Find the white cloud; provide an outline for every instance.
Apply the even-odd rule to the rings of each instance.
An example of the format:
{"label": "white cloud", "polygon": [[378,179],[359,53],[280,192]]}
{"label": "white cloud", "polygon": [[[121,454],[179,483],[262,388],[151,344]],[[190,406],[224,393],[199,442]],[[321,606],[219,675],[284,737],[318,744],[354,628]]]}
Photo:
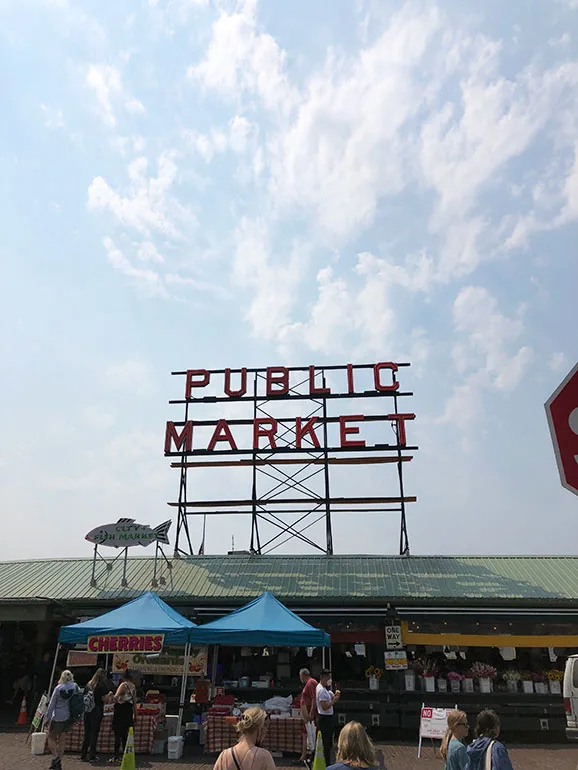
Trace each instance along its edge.
{"label": "white cloud", "polygon": [[105,124],[114,128],[118,122],[114,110],[113,103],[118,102],[123,104],[126,111],[133,116],[145,113],[145,108],[139,100],[127,94],[123,86],[120,72],[117,67],[110,65],[95,65],[91,64],[88,68],[86,80],[87,84],[95,93],[99,107],[99,113]]}
{"label": "white cloud", "polygon": [[153,390],[154,383],[152,369],[147,363],[139,359],[128,359],[118,363],[110,364],[105,371],[105,378],[109,386],[115,389],[142,396],[149,395]]}
{"label": "white cloud", "polygon": [[144,294],[148,296],[167,296],[167,292],[163,285],[161,276],[155,270],[135,268],[130,262],[123,252],[115,245],[111,238],[105,236],[104,244],[108,260],[114,269],[117,270],[132,280],[137,288]]}
{"label": "white cloud", "polygon": [[433,9],[415,14],[407,8],[394,17],[384,32],[369,46],[350,59],[340,60],[330,53],[323,71],[312,76],[295,112],[295,119],[271,141],[269,161],[271,165],[271,190],[280,204],[309,208],[330,237],[342,241],[363,226],[372,223],[379,197],[400,192],[412,176],[409,136],[402,131],[423,105],[428,93],[413,76],[413,70],[424,63],[429,44],[440,26],[439,14]]}
{"label": "white cloud", "polygon": [[107,211],[112,214],[120,225],[134,229],[146,236],[154,231],[176,239],[179,235],[177,224],[186,220],[189,226],[194,220],[193,215],[188,211],[169,193],[176,179],[178,171],[175,161],[175,152],[167,151],[161,154],[158,160],[157,176],[147,176],[148,162],[144,157],[137,158],[130,163],[128,170],[130,181],[127,194],[123,195],[110,187],[103,177],[94,178],[89,188],[87,205],[89,210],[98,210]]}
{"label": "white cloud", "polygon": [[145,262],[155,262],[159,264],[163,264],[165,260],[158,251],[155,245],[149,241],[144,241],[138,245],[137,254],[138,259]]}
{"label": "white cloud", "polygon": [[563,352],[556,352],[551,355],[548,364],[551,370],[555,372],[561,371],[567,367],[567,358]]}
{"label": "white cloud", "polygon": [[45,126],[48,128],[61,128],[65,126],[62,110],[55,110],[50,108],[43,104],[41,104],[41,109],[44,114],[45,120]]}
{"label": "white cloud", "polygon": [[208,48],[206,58],[198,64],[189,68],[188,73],[189,78],[200,81],[204,87],[237,99],[242,93],[257,94],[267,109],[277,109],[284,112],[290,109],[295,100],[295,94],[286,74],[286,54],[271,35],[259,30],[256,18],[256,2],[243,2],[236,13],[222,12],[212,26],[212,38]]}
{"label": "white cloud", "polygon": [[533,359],[533,351],[528,347],[522,346],[514,353],[510,352],[524,331],[524,325],[520,317],[510,318],[499,312],[497,300],[482,287],[466,286],[461,289],[454,303],[453,314],[456,331],[465,339],[454,348],[454,358],[458,372],[481,370],[488,376],[490,384],[497,389],[509,390],[516,387]]}
{"label": "white cloud", "polygon": [[454,324],[458,339],[453,348],[453,358],[456,371],[463,379],[454,385],[451,396],[447,400],[441,422],[450,422],[458,427],[464,434],[464,447],[469,448],[472,437],[469,433],[474,425],[482,421],[484,410],[484,394],[490,391],[506,393],[513,390],[519,385],[535,358],[534,351],[528,346],[519,346],[519,340],[525,331],[521,316],[523,309],[518,312],[517,317],[509,317],[499,312],[497,300],[482,287],[466,286],[459,291],[453,306]]}
{"label": "white cloud", "polygon": [[271,264],[269,234],[266,226],[262,220],[251,220],[244,217],[237,228],[235,235],[234,279],[242,287],[253,287],[254,294],[249,306],[246,317],[255,333],[267,339],[273,339],[278,335],[283,325],[287,323],[290,310],[295,299],[294,291],[300,279],[303,260],[306,256],[306,247],[298,243],[294,244],[288,259],[277,264]]}

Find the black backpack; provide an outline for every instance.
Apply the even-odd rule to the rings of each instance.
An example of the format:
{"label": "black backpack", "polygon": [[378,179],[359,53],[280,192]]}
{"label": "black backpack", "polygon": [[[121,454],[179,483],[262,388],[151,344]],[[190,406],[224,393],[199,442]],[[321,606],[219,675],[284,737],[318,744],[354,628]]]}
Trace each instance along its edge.
{"label": "black backpack", "polygon": [[69,697],[70,719],[74,722],[80,722],[84,716],[85,710],[85,705],[84,694],[77,685]]}

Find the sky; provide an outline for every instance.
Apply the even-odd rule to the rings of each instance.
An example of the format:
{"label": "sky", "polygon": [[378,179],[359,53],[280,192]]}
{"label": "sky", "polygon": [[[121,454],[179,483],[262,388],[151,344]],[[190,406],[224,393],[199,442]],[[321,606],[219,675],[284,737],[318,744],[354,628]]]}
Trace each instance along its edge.
{"label": "sky", "polygon": [[[409,441],[420,446],[406,472],[406,492],[419,498],[407,510],[412,554],[573,554],[578,546],[578,499],[560,486],[543,404],[578,358],[576,288],[578,284],[578,0],[441,0],[434,2],[304,0],[0,0],[0,174],[0,368],[0,510],[4,524],[0,560],[91,555],[86,532],[124,516],[155,526],[170,517],[180,479],[163,454],[165,422],[182,416],[168,400],[182,397],[182,382],[170,371],[198,368],[410,361],[402,381],[417,419],[408,427]],[[334,516],[335,553],[397,553],[399,523],[393,514]],[[249,520],[230,517],[208,521],[206,553],[248,548]],[[197,498],[241,493],[247,482],[236,472],[200,471],[193,484]],[[335,488],[370,495],[388,493],[389,476],[332,472]],[[194,520],[193,545],[199,546],[200,521]],[[284,552],[311,552],[290,542]]]}

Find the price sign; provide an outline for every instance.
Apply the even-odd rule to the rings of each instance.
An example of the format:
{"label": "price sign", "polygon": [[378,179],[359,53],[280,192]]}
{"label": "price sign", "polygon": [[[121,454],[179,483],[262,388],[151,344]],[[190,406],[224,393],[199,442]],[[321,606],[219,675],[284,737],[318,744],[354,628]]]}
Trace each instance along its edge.
{"label": "price sign", "polygon": [[386,648],[388,650],[397,650],[403,648],[402,633],[401,626],[395,625],[397,626],[385,626]]}

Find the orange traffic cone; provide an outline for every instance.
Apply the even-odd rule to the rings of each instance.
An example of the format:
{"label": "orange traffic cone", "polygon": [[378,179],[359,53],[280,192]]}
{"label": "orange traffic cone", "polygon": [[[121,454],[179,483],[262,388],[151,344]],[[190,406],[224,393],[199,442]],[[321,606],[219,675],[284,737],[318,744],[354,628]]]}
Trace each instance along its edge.
{"label": "orange traffic cone", "polygon": [[28,721],[27,706],[26,697],[24,696],[22,700],[21,706],[18,718],[16,725],[24,726],[28,725]]}

